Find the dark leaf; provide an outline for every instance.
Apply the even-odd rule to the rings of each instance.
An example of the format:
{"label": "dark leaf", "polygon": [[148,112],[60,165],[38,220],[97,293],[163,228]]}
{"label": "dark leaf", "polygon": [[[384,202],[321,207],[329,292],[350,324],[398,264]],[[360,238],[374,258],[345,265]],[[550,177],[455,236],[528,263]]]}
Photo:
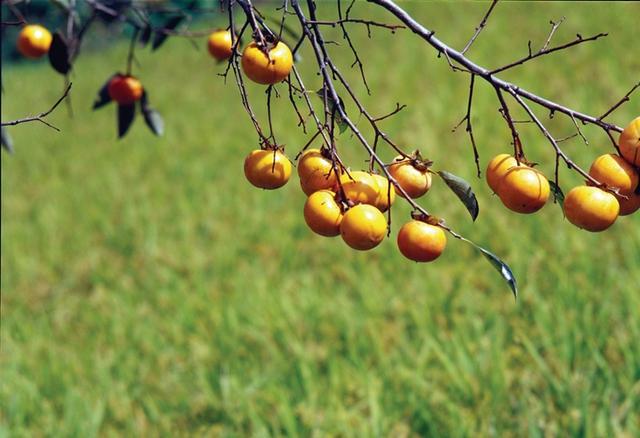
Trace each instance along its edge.
{"label": "dark leaf", "polygon": [[475,195],[469,183],[463,179],[447,171],[437,171],[438,175],[444,180],[447,185],[456,195],[462,202],[471,215],[473,221],[475,221],[479,213],[479,206]]}
{"label": "dark leaf", "polygon": [[151,26],[147,25],[142,29],[142,31],[139,37],[139,41],[142,47],[145,47],[148,43],[150,39],[152,34],[152,30]]}
{"label": "dark leaf", "polygon": [[125,135],[134,120],[135,116],[135,104],[128,105],[118,105],[118,137],[121,138]]}
{"label": "dark leaf", "polygon": [[158,49],[165,41],[169,35],[166,31],[172,31],[184,20],[185,16],[180,15],[169,18],[161,30],[155,33],[152,44],[152,50]]}
{"label": "dark leaf", "polygon": [[69,59],[69,53],[68,46],[66,41],[60,32],[55,32],[53,36],[51,45],[48,54],[51,66],[60,73],[66,75],[70,71],[71,67]]}
{"label": "dark leaf", "polygon": [[5,127],[1,127],[1,145],[8,153],[12,153],[14,152],[13,145],[13,141],[10,135]]}
{"label": "dark leaf", "polygon": [[560,206],[562,209],[565,197],[563,192],[561,188],[557,185],[556,185],[554,181],[549,181],[550,188],[555,200]]}
{"label": "dark leaf", "polygon": [[108,85],[115,75],[114,74],[105,82],[98,92],[98,94],[93,104],[93,110],[100,108],[107,104],[111,102],[111,98],[108,92]]}

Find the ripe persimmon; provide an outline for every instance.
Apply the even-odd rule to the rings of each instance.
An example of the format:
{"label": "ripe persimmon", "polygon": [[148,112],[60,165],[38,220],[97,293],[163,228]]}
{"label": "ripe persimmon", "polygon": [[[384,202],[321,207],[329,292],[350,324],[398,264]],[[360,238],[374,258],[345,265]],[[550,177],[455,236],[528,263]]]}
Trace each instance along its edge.
{"label": "ripe persimmon", "polygon": [[603,183],[612,188],[617,188],[623,194],[628,194],[633,193],[637,186],[640,178],[637,170],[623,158],[614,154],[605,154],[597,158],[592,164],[589,171],[589,175],[596,179],[598,182]]}
{"label": "ripe persimmon", "polygon": [[619,203],[615,196],[597,187],[589,186],[577,186],[570,190],[567,194],[564,201],[563,207],[566,218],[573,224],[580,228],[593,232],[603,231],[611,226],[617,218],[619,213]]}
{"label": "ripe persimmon", "polygon": [[[430,189],[432,182],[432,178],[430,173],[426,167],[416,166],[408,159],[402,156],[397,156],[392,164],[388,168],[390,174],[397,182],[400,187],[412,198],[418,198],[424,195]],[[404,197],[404,195],[398,190],[398,196]]]}
{"label": "ripe persimmon", "polygon": [[220,61],[228,59],[233,54],[233,44],[232,35],[229,30],[218,30],[211,33],[208,38],[207,45],[208,50],[211,56]]}
{"label": "ripe persimmon", "polygon": [[400,251],[404,256],[411,260],[418,262],[429,262],[434,260],[440,256],[444,250],[447,242],[446,236],[442,228],[421,221],[413,220],[404,224],[399,231],[397,238],[397,244]]}
{"label": "ripe persimmon", "polygon": [[337,176],[331,160],[324,155],[320,149],[309,149],[302,155],[298,161],[297,169],[300,180],[300,184],[304,193],[308,196],[319,190],[328,189],[333,189],[337,182]]}
{"label": "ripe persimmon", "polygon": [[30,58],[38,58],[48,53],[52,40],[52,35],[45,27],[35,24],[24,26],[20,32],[18,37],[17,44],[18,51],[24,56]]}
{"label": "ripe persimmon", "polygon": [[289,74],[293,65],[293,57],[291,52],[287,45],[280,41],[276,43],[273,47],[268,49],[268,56],[260,49],[254,40],[244,50],[241,61],[242,69],[249,79],[260,84],[268,85],[277,83],[285,79]]}
{"label": "ripe persimmon", "polygon": [[340,226],[343,216],[342,210],[335,198],[336,194],[329,190],[320,190],[313,193],[308,197],[304,207],[304,217],[305,221],[311,230],[320,235],[330,237],[336,236],[340,234]]}
{"label": "ripe persimmon", "polygon": [[375,205],[378,199],[380,190],[377,182],[372,174],[362,171],[353,171],[349,172],[346,172],[340,176],[340,182],[344,191],[346,198],[355,203],[359,203]]}
{"label": "ripe persimmon", "polygon": [[640,209],[640,195],[633,193],[635,194],[626,195],[626,198],[621,197],[617,197],[620,207],[619,216],[623,216],[630,215],[634,213]]}
{"label": "ripe persimmon", "polygon": [[340,233],[344,241],[351,247],[357,250],[369,250],[377,246],[384,238],[387,231],[387,223],[383,214],[379,209],[371,205],[365,204],[360,204],[350,208],[344,215],[340,227]]}
{"label": "ripe persimmon", "polygon": [[287,157],[279,150],[267,150],[259,149],[251,152],[246,158],[244,164],[244,172],[247,179],[254,186],[265,189],[275,189],[281,187],[287,183],[291,174],[292,167]]}
{"label": "ripe persimmon", "polygon": [[501,200],[506,207],[513,211],[524,214],[528,214],[533,213],[541,209],[547,201],[550,191],[550,187],[547,179],[538,170],[521,164],[521,166],[511,168],[506,172],[498,186],[498,194]]}
{"label": "ripe persimmon", "polygon": [[499,154],[490,161],[485,172],[487,183],[494,193],[498,193],[499,186],[506,173],[512,168],[518,166],[517,160],[512,156],[508,154]]}
{"label": "ripe persimmon", "polygon": [[136,78],[130,75],[124,75],[118,74],[111,79],[108,85],[108,94],[112,100],[121,105],[128,105],[132,104],[141,98],[143,93],[143,88],[141,82]]}
{"label": "ripe persimmon", "polygon": [[623,158],[636,167],[640,167],[640,117],[636,117],[633,121],[630,122],[620,135],[618,145]]}
{"label": "ripe persimmon", "polygon": [[372,175],[378,186],[378,195],[377,199],[374,204],[380,211],[384,212],[388,210],[391,205],[395,202],[396,192],[394,187],[387,178],[381,175],[377,174],[372,174]]}

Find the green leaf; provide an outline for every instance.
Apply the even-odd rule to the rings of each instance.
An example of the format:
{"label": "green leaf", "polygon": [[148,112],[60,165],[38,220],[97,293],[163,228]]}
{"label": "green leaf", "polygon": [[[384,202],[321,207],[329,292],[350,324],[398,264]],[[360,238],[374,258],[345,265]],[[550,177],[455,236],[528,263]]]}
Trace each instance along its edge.
{"label": "green leaf", "polygon": [[554,182],[553,181],[549,181],[550,188],[552,193],[554,197],[555,202],[559,204],[562,209],[565,197],[563,192],[561,188]]}
{"label": "green leaf", "polygon": [[158,136],[162,136],[164,132],[164,122],[159,112],[153,109],[148,108],[148,109],[143,110],[143,114],[145,122],[150,129],[154,134]]}
{"label": "green leaf", "polygon": [[13,145],[13,141],[6,128],[5,127],[1,127],[1,145],[7,152],[12,154],[14,152]]}
{"label": "green leaf", "polygon": [[480,246],[472,242],[464,239],[471,244],[482,253],[485,257],[491,264],[502,276],[507,282],[515,298],[517,298],[518,291],[516,278],[511,269],[508,265],[494,254]]}
{"label": "green leaf", "polygon": [[60,32],[55,32],[53,35],[51,44],[49,50],[48,55],[51,66],[57,71],[65,76],[71,69],[71,64],[69,58],[69,50],[67,41]]}
{"label": "green leaf", "polygon": [[456,195],[462,202],[471,215],[473,221],[475,221],[479,213],[479,206],[475,195],[469,183],[465,180],[447,171],[438,171],[437,174],[444,180],[447,185]]}
{"label": "green leaf", "polygon": [[122,138],[127,132],[135,118],[135,104],[131,104],[129,105],[118,105],[118,137]]}

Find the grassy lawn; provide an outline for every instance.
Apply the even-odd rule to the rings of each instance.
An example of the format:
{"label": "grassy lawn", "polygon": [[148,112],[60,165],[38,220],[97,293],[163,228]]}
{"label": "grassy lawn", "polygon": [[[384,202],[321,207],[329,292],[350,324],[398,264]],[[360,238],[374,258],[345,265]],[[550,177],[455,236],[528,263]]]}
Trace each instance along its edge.
{"label": "grassy lawn", "polygon": [[[465,113],[468,81],[410,32],[374,30],[369,42],[364,28],[353,28],[354,42],[361,48],[372,95],[363,99],[375,115],[389,112],[398,101],[409,107],[383,125],[406,148],[419,148],[438,165],[471,181],[480,202],[481,215],[475,225],[439,179],[422,204],[464,235],[492,250],[512,266],[521,287],[517,303],[498,274],[470,247],[451,238],[441,259],[424,266],[404,260],[394,244],[398,226],[410,216],[407,204],[394,207],[392,236],[369,253],[352,252],[339,238],[325,239],[309,232],[301,215],[305,198],[294,177],[282,190],[270,192],[252,188],[243,177],[242,162],[257,141],[232,80],[225,85],[201,43],[196,51],[188,40],[173,38],[158,52],[139,51],[137,73],[166,122],[166,136],[155,139],[139,119],[125,139],[116,141],[115,107],[89,111],[97,89],[114,70],[124,69],[127,44],[81,55],[73,76],[73,120],[63,106],[49,119],[62,129],[59,134],[38,123],[11,128],[17,152],[12,156],[2,153],[2,199],[0,436],[395,436],[640,436],[640,215],[622,218],[606,233],[588,234],[570,225],[552,202],[533,217],[508,212],[476,173],[466,132],[450,130]],[[609,37],[531,63],[501,75],[544,96],[593,115],[601,114],[638,80],[637,3],[508,2],[500,5],[468,56],[481,65],[495,66],[526,54],[529,38],[537,48],[547,36],[550,19],[568,18],[556,34],[557,42],[605,31]],[[62,92],[62,79],[43,63],[2,66],[2,120],[11,119],[45,109]],[[454,47],[463,47],[488,5],[480,3],[402,2],[416,17]],[[473,121],[483,166],[497,153],[510,150],[510,138],[492,89],[479,83],[474,99]],[[282,98],[275,103],[274,129],[291,157],[306,142],[281,86]],[[585,127],[589,147],[576,138],[562,145],[582,167],[612,147],[601,131]],[[553,175],[554,152],[533,125],[520,125],[525,149],[547,175]],[[346,46],[330,46],[360,95],[366,94]],[[353,167],[364,167],[365,156],[355,140],[344,134],[339,145]],[[321,87],[309,50],[299,65],[309,90]],[[623,126],[639,113],[638,95],[610,118]],[[548,125],[558,137],[573,133],[573,123],[558,115]],[[353,14],[391,21],[391,17],[359,2]],[[263,88],[248,87],[259,117],[265,120]],[[560,182],[566,191],[581,180],[563,167]],[[327,35],[339,41],[339,31],[327,28]]]}

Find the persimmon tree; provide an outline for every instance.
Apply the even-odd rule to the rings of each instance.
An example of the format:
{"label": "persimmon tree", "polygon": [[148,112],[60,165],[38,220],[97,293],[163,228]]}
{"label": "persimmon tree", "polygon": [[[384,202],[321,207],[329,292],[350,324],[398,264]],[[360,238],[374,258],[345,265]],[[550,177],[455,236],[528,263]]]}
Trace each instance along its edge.
{"label": "persimmon tree", "polygon": [[[525,55],[500,66],[480,66],[468,56],[498,7],[498,0],[493,0],[462,48],[455,48],[438,38],[427,23],[420,22],[393,0],[367,0],[388,14],[388,21],[379,21],[354,13],[356,1],[283,0],[265,3],[248,0],[221,0],[211,8],[201,8],[196,1],[181,7],[126,1],[86,0],[82,8],[73,0],[59,2],[67,19],[66,29],[54,33],[48,56],[54,69],[68,78],[86,32],[97,19],[132,27],[131,42],[124,73],[115,72],[98,93],[94,109],[115,100],[118,105],[118,135],[123,136],[134,119],[137,101],[147,124],[155,134],[162,135],[163,123],[160,114],[149,107],[148,94],[143,88],[136,99],[114,99],[113,78],[131,78],[136,51],[150,44],[155,51],[171,36],[195,39],[207,36],[209,53],[226,64],[221,80],[231,77],[239,93],[239,102],[255,131],[259,148],[248,155],[244,172],[251,184],[272,190],[287,183],[292,168],[288,159],[297,162],[303,191],[309,196],[303,216],[312,230],[327,237],[341,234],[346,243],[358,250],[371,249],[390,233],[392,209],[396,194],[412,207],[412,220],[399,229],[398,244],[403,255],[415,261],[431,261],[438,257],[446,245],[445,233],[470,244],[492,263],[517,297],[516,279],[508,265],[493,253],[453,230],[444,219],[425,209],[418,200],[430,188],[432,175],[441,179],[463,203],[474,221],[480,212],[471,184],[425,157],[423,151],[406,150],[383,129],[384,122],[407,108],[399,103],[385,114],[373,114],[343,71],[355,67],[367,93],[372,93],[367,79],[363,53],[350,35],[356,27],[364,27],[371,39],[373,27],[393,33],[403,32],[402,38],[419,38],[434,50],[438,58],[469,83],[468,96],[458,128],[466,130],[478,178],[482,177],[479,148],[473,133],[474,90],[481,81],[494,89],[496,107],[510,134],[511,151],[491,161],[487,170],[488,183],[508,208],[520,213],[532,213],[543,207],[550,193],[561,206],[565,197],[560,184],[561,167],[580,175],[588,186],[571,191],[567,218],[574,224],[591,231],[603,231],[621,214],[630,214],[640,208],[638,161],[640,154],[640,117],[624,129],[611,121],[612,113],[631,98],[640,83],[629,84],[629,91],[596,115],[575,109],[501,78],[501,73],[541,58],[607,37],[606,33],[579,35],[568,41],[556,42],[556,33],[564,20],[551,21],[547,38],[537,43],[529,41]],[[583,125],[595,125],[610,142],[612,151],[606,165],[595,165],[589,171],[579,166],[563,148],[563,142],[576,136],[588,143],[582,129]],[[272,99],[287,99],[308,142],[292,153],[281,148],[273,128]],[[516,111],[523,112],[549,145],[549,157],[555,164],[553,178],[547,179],[528,158],[517,127],[524,121],[513,118]],[[314,57],[303,62],[312,63],[323,84],[319,90],[310,90],[294,61],[305,45]],[[350,166],[342,157],[339,136],[348,131],[364,153],[365,170],[360,165]],[[326,28],[337,28],[344,44],[353,56],[350,64],[331,56]],[[561,138],[547,128],[548,123],[533,110],[543,108],[550,116],[566,117],[575,132]],[[189,30],[192,19],[203,14],[223,14],[227,29]],[[247,79],[265,85],[265,100],[252,101],[246,87]],[[258,105],[266,106],[266,120],[261,120],[253,109]],[[380,158],[383,148],[397,156],[391,163]],[[15,22],[3,24],[27,23],[14,6]],[[3,122],[3,126],[14,125],[27,120]]]}

